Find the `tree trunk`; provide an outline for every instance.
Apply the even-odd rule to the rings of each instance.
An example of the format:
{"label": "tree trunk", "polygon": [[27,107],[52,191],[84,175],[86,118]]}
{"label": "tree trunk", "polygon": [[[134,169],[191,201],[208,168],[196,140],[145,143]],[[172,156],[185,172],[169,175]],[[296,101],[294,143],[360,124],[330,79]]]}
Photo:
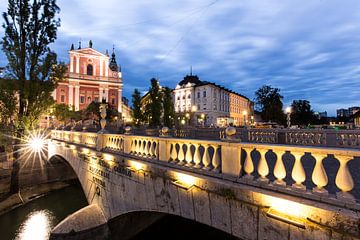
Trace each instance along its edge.
{"label": "tree trunk", "polygon": [[11,174],[10,187],[10,193],[13,194],[18,192],[19,190],[19,181],[20,161],[20,151],[19,153],[21,146],[20,147],[21,141],[21,131],[17,131],[16,134],[16,136],[13,148],[13,161]]}

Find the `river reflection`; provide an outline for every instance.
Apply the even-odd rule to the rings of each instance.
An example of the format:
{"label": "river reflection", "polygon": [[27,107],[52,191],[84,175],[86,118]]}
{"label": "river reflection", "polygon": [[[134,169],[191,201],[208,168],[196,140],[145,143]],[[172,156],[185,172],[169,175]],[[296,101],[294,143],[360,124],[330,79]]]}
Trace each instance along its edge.
{"label": "river reflection", "polygon": [[50,232],[53,227],[70,214],[87,205],[86,199],[80,186],[74,185],[63,189],[52,192],[45,196],[34,200],[26,204],[0,216],[0,239],[3,240],[42,240],[49,239]]}
{"label": "river reflection", "polygon": [[51,229],[52,229],[55,217],[53,213],[51,211],[45,210],[41,210],[39,211],[34,211],[29,214],[26,218],[24,222],[20,225],[20,227],[16,233],[15,239],[18,240],[31,240],[35,239],[42,240],[47,240],[49,237]]}

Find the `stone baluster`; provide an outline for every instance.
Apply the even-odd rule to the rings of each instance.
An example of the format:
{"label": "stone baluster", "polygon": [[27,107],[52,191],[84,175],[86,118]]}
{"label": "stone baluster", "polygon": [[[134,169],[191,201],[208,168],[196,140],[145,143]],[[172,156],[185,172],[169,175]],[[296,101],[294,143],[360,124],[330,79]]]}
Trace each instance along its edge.
{"label": "stone baluster", "polygon": [[183,148],[183,144],[181,143],[179,143],[179,147],[178,160],[177,162],[181,165],[183,165],[187,162],[184,162],[185,158],[185,156]]}
{"label": "stone baluster", "polygon": [[286,170],[283,161],[282,156],[281,154],[277,154],[274,150],[274,154],[275,153],[277,158],[274,169],[274,175],[276,178],[275,184],[281,185],[285,186],[286,184],[283,180],[286,176]]}
{"label": "stone baluster", "polygon": [[355,199],[349,191],[351,191],[354,187],[354,182],[350,172],[349,171],[347,163],[351,160],[353,159],[353,157],[347,156],[336,156],[340,164],[336,177],[335,181],[336,185],[342,192],[338,192],[337,195],[338,198],[343,199],[354,202],[356,200]]}
{"label": "stone baluster", "polygon": [[315,158],[316,162],[312,175],[312,180],[313,182],[317,187],[313,189],[314,192],[319,193],[327,193],[327,190],[324,189],[328,182],[328,178],[325,170],[323,164],[323,159],[327,157],[327,155],[325,154],[313,154],[314,158]]}
{"label": "stone baluster", "polygon": [[244,163],[244,170],[246,174],[245,178],[253,178],[253,176],[251,175],[254,170],[254,167],[253,162],[251,156],[251,152],[252,150],[248,148],[244,148],[244,151],[246,155]]}
{"label": "stone baluster", "polygon": [[176,144],[174,143],[172,143],[172,146],[170,156],[171,160],[169,161],[176,161],[177,159],[177,155]]}
{"label": "stone baluster", "polygon": [[267,176],[269,173],[269,169],[268,164],[266,160],[266,156],[267,150],[262,150],[264,149],[260,150],[259,151],[260,157],[257,171],[260,176],[259,180],[261,181],[268,182],[268,180]]}
{"label": "stone baluster", "polygon": [[193,159],[191,151],[191,146],[192,144],[190,143],[188,144],[187,145],[187,149],[185,159],[187,163],[186,166],[192,166],[193,164]]}
{"label": "stone baluster", "polygon": [[212,161],[213,168],[212,171],[219,172],[220,172],[221,168],[220,153],[219,146],[214,146],[214,152],[213,156]]}
{"label": "stone baluster", "polygon": [[209,153],[209,145],[205,145],[204,148],[203,161],[202,161],[206,170],[211,170],[212,167]]}
{"label": "stone baluster", "polygon": [[201,159],[200,151],[199,149],[201,145],[200,144],[196,144],[198,145],[195,145],[195,149],[194,158],[195,168],[202,168],[202,164]]}
{"label": "stone baluster", "polygon": [[142,146],[141,153],[144,157],[145,156],[147,155],[146,150],[147,152],[147,142],[144,140],[142,140]]}
{"label": "stone baluster", "polygon": [[146,145],[147,147],[145,155],[149,157],[152,157],[151,151],[152,143],[151,141],[146,141]]}
{"label": "stone baluster", "polygon": [[293,153],[293,155],[295,158],[294,167],[293,165],[292,173],[292,177],[295,182],[292,186],[297,189],[307,190],[306,189],[306,187],[302,184],[305,180],[306,178],[305,171],[302,164],[301,159],[303,155],[302,153]]}
{"label": "stone baluster", "polygon": [[151,141],[150,144],[150,157],[156,157],[156,146],[155,141]]}

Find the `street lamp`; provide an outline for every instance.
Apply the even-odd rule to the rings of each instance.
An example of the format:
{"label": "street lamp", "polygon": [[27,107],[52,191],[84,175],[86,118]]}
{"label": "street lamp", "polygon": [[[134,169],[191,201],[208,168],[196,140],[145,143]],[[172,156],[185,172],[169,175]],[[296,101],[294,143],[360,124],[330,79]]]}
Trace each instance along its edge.
{"label": "street lamp", "polygon": [[244,124],[245,128],[246,126],[246,122],[247,112],[245,109],[243,112]]}
{"label": "street lamp", "polygon": [[287,115],[287,128],[290,128],[291,126],[291,107],[287,107],[285,110],[285,111]]}

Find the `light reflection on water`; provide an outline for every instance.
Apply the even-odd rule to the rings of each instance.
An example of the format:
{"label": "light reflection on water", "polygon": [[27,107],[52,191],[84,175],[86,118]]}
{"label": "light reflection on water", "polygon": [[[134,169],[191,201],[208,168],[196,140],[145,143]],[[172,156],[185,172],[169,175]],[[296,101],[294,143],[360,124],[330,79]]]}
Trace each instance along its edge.
{"label": "light reflection on water", "polygon": [[45,210],[40,210],[38,211],[34,211],[27,215],[25,220],[21,225],[16,233],[15,240],[35,240],[33,239],[41,240],[45,240],[49,239],[50,233],[55,216],[54,215],[51,211]]}

